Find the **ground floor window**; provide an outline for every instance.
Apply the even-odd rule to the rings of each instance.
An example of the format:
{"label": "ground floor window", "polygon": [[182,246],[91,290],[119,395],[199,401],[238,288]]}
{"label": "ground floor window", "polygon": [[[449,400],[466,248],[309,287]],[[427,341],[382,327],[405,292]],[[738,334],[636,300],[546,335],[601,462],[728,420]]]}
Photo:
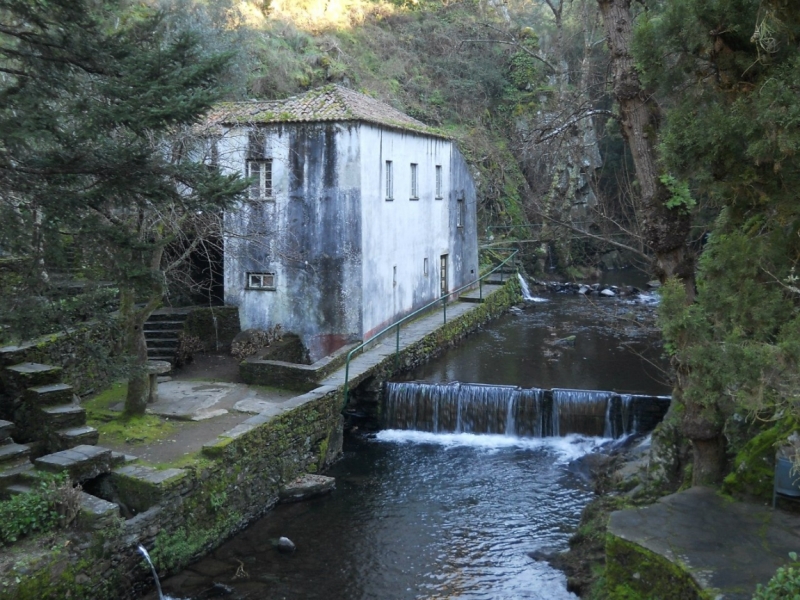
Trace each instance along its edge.
{"label": "ground floor window", "polygon": [[275,273],[265,273],[247,273],[247,289],[256,290],[275,290]]}

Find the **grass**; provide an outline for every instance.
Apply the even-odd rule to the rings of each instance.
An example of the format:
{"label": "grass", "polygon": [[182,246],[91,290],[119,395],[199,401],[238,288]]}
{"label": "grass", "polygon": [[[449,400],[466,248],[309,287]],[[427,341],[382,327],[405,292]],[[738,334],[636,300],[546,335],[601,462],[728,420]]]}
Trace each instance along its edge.
{"label": "grass", "polygon": [[127,416],[118,411],[112,410],[114,405],[124,402],[127,392],[127,382],[116,382],[112,386],[83,403],[87,413],[87,423],[99,431],[101,438],[101,443],[115,443],[146,444],[162,439],[170,435],[175,429],[175,425],[155,415]]}

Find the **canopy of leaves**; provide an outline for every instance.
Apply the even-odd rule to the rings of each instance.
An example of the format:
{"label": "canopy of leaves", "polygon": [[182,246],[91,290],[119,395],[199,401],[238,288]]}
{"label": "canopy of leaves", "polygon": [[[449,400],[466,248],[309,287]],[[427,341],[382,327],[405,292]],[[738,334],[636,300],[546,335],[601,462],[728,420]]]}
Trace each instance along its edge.
{"label": "canopy of leaves", "polygon": [[797,44],[800,27],[799,15],[784,2],[761,2],[753,0],[677,0],[666,3],[642,19],[638,32],[638,58],[648,81],[659,90],[669,108],[661,139],[662,158],[669,170],[688,182],[696,194],[709,199],[720,211],[699,264],[697,303],[686,308],[676,288],[667,289],[662,314],[665,334],[683,363],[689,366],[686,401],[718,407],[721,417],[745,409],[767,419],[799,411],[800,381],[800,289],[796,286],[795,268],[800,258],[800,206],[795,198],[800,180],[800,161],[798,157],[800,104],[800,51]]}

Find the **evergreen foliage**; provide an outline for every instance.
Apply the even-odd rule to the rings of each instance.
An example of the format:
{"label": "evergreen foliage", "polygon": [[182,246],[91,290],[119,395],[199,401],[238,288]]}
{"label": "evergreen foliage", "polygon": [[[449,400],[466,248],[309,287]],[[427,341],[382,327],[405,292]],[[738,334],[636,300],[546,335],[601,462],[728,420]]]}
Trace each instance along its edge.
{"label": "evergreen foliage", "polygon": [[179,133],[196,122],[220,96],[218,80],[228,64],[231,55],[205,52],[195,32],[173,28],[167,14],[121,1],[98,4],[89,0],[55,0],[34,3],[17,0],[1,0],[0,9],[4,23],[0,33],[0,191],[1,213],[0,247],[22,259],[21,279],[16,287],[26,294],[47,294],[50,280],[45,262],[45,248],[66,234],[84,251],[82,261],[120,289],[122,318],[127,334],[123,351],[142,386],[129,386],[138,393],[145,383],[141,365],[147,360],[140,325],[160,302],[164,289],[163,250],[195,227],[198,215],[222,209],[243,190],[244,183],[234,176],[225,176],[207,166],[192,144],[196,138]]}
{"label": "evergreen foliage", "polygon": [[[664,333],[677,362],[686,368],[680,396],[688,409],[683,428],[691,428],[699,418],[721,433],[734,416],[746,416],[757,423],[797,418],[800,389],[800,291],[795,284],[795,267],[800,257],[800,206],[796,200],[800,171],[798,155],[800,103],[796,85],[800,78],[800,16],[784,2],[760,2],[753,0],[679,0],[661,3],[643,18],[637,32],[637,57],[647,82],[659,91],[669,109],[661,133],[661,153],[665,165],[678,179],[687,181],[693,196],[705,199],[719,211],[698,264],[697,301],[687,306],[678,286],[666,286],[661,313]],[[729,456],[740,450],[729,435]]]}

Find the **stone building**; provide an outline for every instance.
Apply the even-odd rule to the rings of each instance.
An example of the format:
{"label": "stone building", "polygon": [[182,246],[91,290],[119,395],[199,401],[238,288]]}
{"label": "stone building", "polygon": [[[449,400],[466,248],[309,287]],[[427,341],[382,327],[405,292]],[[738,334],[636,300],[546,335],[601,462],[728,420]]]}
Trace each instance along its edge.
{"label": "stone building", "polygon": [[453,141],[388,105],[344,87],[328,86],[284,100],[222,104],[211,116],[218,133],[214,159],[224,170],[237,171],[251,179],[249,199],[225,215],[224,303],[239,306],[242,329],[280,326],[300,335],[314,361],[353,341],[366,339],[404,315],[476,279],[478,267],[475,188],[468,167]]}

